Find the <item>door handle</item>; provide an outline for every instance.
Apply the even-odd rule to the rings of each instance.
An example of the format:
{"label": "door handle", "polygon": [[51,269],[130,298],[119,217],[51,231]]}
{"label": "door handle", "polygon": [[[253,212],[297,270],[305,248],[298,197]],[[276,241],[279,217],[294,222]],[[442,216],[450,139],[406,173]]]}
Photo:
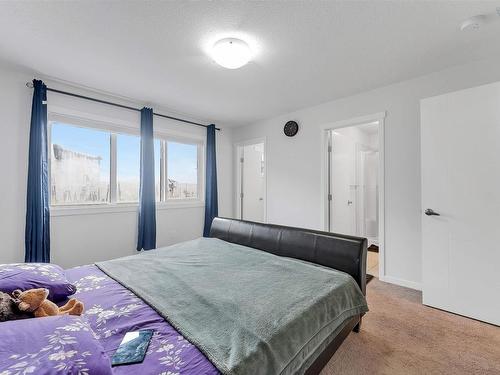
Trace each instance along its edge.
{"label": "door handle", "polygon": [[426,209],[424,213],[426,214],[424,215],[431,216],[440,216],[440,214],[436,212],[432,209],[428,208],[429,209]]}

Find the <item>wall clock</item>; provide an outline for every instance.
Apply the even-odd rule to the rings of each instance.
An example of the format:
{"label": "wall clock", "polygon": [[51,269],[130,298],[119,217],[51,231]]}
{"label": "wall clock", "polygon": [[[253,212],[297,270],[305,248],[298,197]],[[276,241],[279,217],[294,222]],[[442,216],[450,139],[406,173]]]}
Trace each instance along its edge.
{"label": "wall clock", "polygon": [[296,135],[298,131],[298,123],[295,121],[288,121],[285,125],[283,130],[285,135],[289,137],[292,137]]}

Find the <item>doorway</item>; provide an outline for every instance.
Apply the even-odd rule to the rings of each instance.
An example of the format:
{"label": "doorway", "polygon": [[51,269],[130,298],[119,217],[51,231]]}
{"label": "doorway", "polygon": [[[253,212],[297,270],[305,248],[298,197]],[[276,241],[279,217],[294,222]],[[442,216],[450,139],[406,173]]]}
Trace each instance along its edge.
{"label": "doorway", "polygon": [[266,171],[265,140],[255,140],[241,143],[236,145],[237,165],[237,177],[236,204],[237,210],[236,215],[239,219],[258,222],[266,222]]}
{"label": "doorway", "polygon": [[367,274],[377,277],[384,275],[383,250],[383,116],[377,116],[358,119],[335,124],[325,128],[325,201],[325,229],[330,232],[368,238]]}

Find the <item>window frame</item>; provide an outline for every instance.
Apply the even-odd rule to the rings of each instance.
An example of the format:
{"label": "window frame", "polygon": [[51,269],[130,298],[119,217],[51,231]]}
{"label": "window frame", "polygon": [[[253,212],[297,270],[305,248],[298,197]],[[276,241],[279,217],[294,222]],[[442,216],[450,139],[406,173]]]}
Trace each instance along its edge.
{"label": "window frame", "polygon": [[[161,149],[160,156],[160,201],[156,202],[157,208],[171,208],[194,207],[200,207],[205,205],[205,154],[206,140],[201,137],[184,133],[159,129],[154,131],[154,138],[160,140]],[[166,182],[168,177],[167,162],[168,155],[167,142],[174,142],[195,145],[197,146],[197,198],[167,199],[166,186]]]}
{"label": "window frame", "polygon": [[[154,139],[160,141],[160,200],[156,202],[156,210],[198,207],[204,207],[205,165],[205,139],[200,136],[160,128],[154,131]],[[122,212],[134,212],[138,210],[139,202],[117,202],[117,135],[121,134],[125,135],[140,136],[140,130],[137,125],[129,124],[122,124],[90,118],[85,118],[60,113],[48,112],[47,137],[49,152],[48,164],[49,186],[52,187],[51,168],[52,127],[53,123],[60,123],[83,128],[109,132],[110,136],[110,174],[109,178],[110,188],[110,200],[106,203],[81,203],[53,205],[50,200],[51,216],[58,216]],[[168,150],[167,145],[168,141],[173,142],[195,145],[197,146],[197,198],[167,199],[166,187]],[[51,193],[48,199],[51,200]]]}
{"label": "window frame", "polygon": [[[204,191],[204,187],[200,182],[204,181],[204,174],[202,173],[204,170],[204,151],[204,146],[201,142],[197,142],[192,140],[180,139],[173,137],[159,137],[162,144],[164,149],[164,159],[163,179],[160,181],[164,184],[162,192],[164,194],[162,202],[170,203],[179,202],[189,202],[196,201],[203,197]],[[197,146],[197,198],[168,198],[167,194],[166,183],[168,179],[168,142],[180,143],[181,144]]]}

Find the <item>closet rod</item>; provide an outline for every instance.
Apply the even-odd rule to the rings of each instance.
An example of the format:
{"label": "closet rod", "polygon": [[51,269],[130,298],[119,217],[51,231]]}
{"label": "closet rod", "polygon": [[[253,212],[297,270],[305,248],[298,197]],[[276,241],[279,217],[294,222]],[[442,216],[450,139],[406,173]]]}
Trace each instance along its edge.
{"label": "closet rod", "polygon": [[[53,92],[69,96],[87,100],[109,105],[130,110],[140,112],[140,109],[124,105],[103,100],[82,95],[60,90],[55,89],[47,87],[47,91]],[[185,123],[198,126],[204,127],[208,127],[208,125],[203,124],[184,119],[157,113],[152,113],[156,116],[165,118]],[[26,87],[33,88],[33,82],[26,82]],[[220,128],[214,128],[219,131],[220,131]]]}

